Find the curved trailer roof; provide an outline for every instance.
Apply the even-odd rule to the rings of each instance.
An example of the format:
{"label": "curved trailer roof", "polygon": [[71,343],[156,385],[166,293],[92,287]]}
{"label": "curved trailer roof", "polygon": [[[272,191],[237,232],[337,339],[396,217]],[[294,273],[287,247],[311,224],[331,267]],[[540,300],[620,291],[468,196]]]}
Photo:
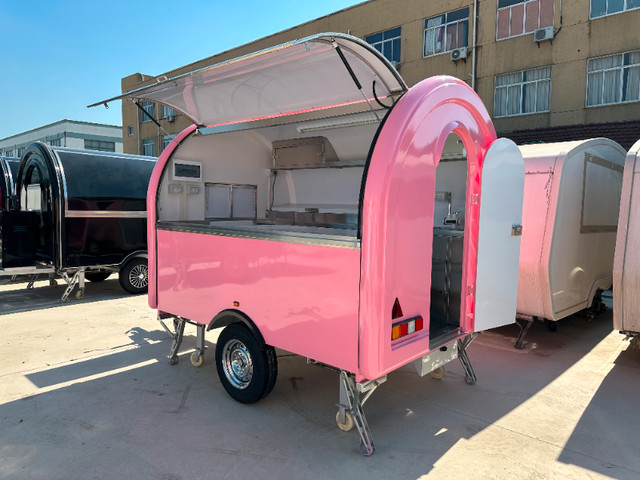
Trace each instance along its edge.
{"label": "curved trailer roof", "polygon": [[389,104],[408,89],[401,77],[388,61],[370,45],[355,37],[337,33],[325,33],[290,42],[231,60],[208,66],[170,79],[163,75],[156,78],[157,83],[89,106],[96,106],[120,99],[157,101],[184,114],[200,127],[211,127],[308,114],[313,118],[322,118],[327,110],[343,109],[344,113],[373,110],[376,99]]}
{"label": "curved trailer roof", "polygon": [[26,176],[32,166],[37,165],[50,181],[54,198],[62,198],[65,212],[70,209],[108,211],[114,201],[119,201],[120,208],[127,210],[146,210],[145,201],[148,181],[158,158],[145,156],[48,146],[39,141],[30,145],[25,151],[16,181],[16,192],[29,180]]}
{"label": "curved trailer roof", "polygon": [[11,157],[0,157],[0,203],[3,209],[5,208],[4,200],[14,193],[14,186],[17,176],[20,164],[20,159]]}

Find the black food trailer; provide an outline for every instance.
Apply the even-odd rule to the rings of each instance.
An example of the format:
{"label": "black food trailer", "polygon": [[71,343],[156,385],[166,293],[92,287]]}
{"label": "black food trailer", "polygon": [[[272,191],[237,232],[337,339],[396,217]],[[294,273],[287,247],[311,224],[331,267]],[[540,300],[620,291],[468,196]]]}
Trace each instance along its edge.
{"label": "black food trailer", "polygon": [[157,159],[151,157],[50,146],[37,142],[30,145],[23,154],[15,184],[16,204],[2,219],[2,249],[10,261],[2,266],[2,275],[52,273],[63,278],[68,286],[61,300],[65,301],[77,284],[79,288],[76,297],[81,299],[84,294],[84,280],[101,281],[118,271],[121,286],[130,293],[145,293],[147,288],[146,197],[149,179]]}
{"label": "black food trailer", "polygon": [[0,156],[0,271],[4,268],[5,262],[11,262],[11,258],[5,258],[5,256],[2,242],[3,238],[3,232],[2,228],[4,224],[3,219],[6,215],[4,214],[12,209],[12,205],[15,201],[15,179],[17,178],[20,162],[20,158],[6,157]]}
{"label": "black food trailer", "polygon": [[20,159],[18,158],[0,156],[0,200],[1,204],[0,212],[11,209],[10,208],[11,197],[15,194],[14,180],[17,176],[20,163]]}

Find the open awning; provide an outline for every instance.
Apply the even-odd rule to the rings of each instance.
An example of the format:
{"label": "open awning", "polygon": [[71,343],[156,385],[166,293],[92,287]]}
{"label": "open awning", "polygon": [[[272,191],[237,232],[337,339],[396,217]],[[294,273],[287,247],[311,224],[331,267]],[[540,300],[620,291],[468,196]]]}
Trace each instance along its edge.
{"label": "open awning", "polygon": [[116,100],[127,99],[136,101],[147,100],[161,103],[180,112],[202,127],[257,120],[360,104],[366,109],[378,99],[382,101],[386,98],[399,96],[407,90],[407,86],[392,65],[375,49],[358,38],[343,34],[325,33],[294,41],[231,60],[209,66],[172,78],[163,75],[156,78],[156,83],[89,106],[105,105]]}

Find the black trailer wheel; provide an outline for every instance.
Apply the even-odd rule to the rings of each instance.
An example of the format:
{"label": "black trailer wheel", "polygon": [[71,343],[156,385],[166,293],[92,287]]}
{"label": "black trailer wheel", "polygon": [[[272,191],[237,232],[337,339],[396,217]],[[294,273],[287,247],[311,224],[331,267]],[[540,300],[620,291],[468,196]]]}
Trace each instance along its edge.
{"label": "black trailer wheel", "polygon": [[141,294],[147,292],[148,286],[148,268],[147,259],[142,257],[136,257],[127,263],[119,272],[119,281],[123,289],[128,292],[134,294]]}
{"label": "black trailer wheel", "polygon": [[93,282],[100,282],[105,280],[113,273],[105,270],[95,270],[93,271],[86,271],[85,274],[85,278],[90,281]]}
{"label": "black trailer wheel", "polygon": [[277,374],[277,362],[275,350],[272,346],[262,345],[244,325],[237,323],[227,326],[220,335],[216,347],[216,366],[221,383],[229,395],[238,402],[247,404],[256,402],[269,394],[275,385]]}

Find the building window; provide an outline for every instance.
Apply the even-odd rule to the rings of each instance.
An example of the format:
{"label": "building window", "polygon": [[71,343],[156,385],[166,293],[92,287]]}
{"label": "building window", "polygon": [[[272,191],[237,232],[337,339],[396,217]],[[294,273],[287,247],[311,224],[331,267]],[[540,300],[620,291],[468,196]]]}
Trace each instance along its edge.
{"label": "building window", "polygon": [[21,158],[25,151],[26,147],[22,147],[17,149],[17,157],[19,157]]}
{"label": "building window", "polygon": [[494,109],[493,114],[495,118],[550,111],[551,66],[537,69],[495,76]]}
{"label": "building window", "polygon": [[144,138],[142,144],[142,155],[149,156],[154,156],[155,154],[155,142],[154,138]]}
{"label": "building window", "polygon": [[[61,146],[61,139],[57,138],[59,139],[54,139],[49,141],[49,145],[52,146]],[[85,144],[85,148],[87,148],[86,146]]]}
{"label": "building window", "polygon": [[636,102],[640,100],[640,51],[635,51],[604,57],[589,59],[587,66],[587,86],[586,107],[610,104],[630,102]]}
{"label": "building window", "polygon": [[640,0],[591,0],[590,3],[591,8],[590,11],[590,18],[596,18],[617,13],[628,10],[640,8]]}
{"label": "building window", "polygon": [[150,101],[143,101],[140,105],[143,111],[140,111],[140,119],[141,123],[151,121],[154,117],[154,103]]}
{"label": "building window", "polygon": [[424,43],[423,56],[426,57],[448,52],[454,49],[468,46],[469,16],[469,7],[451,12],[424,20]]}
{"label": "building window", "polygon": [[9,157],[13,157],[13,150],[6,150],[5,153],[6,156]]}
{"label": "building window", "polygon": [[554,22],[554,0],[498,0],[498,8],[496,38],[498,40],[530,33],[539,28],[553,26]]}
{"label": "building window", "polygon": [[367,36],[365,40],[381,53],[382,53],[385,58],[390,61],[399,63],[401,58],[401,27],[397,27],[386,31]]}
{"label": "building window", "polygon": [[134,134],[134,127],[132,126],[128,126],[128,136],[133,136]]}
{"label": "building window", "polygon": [[162,150],[164,150],[169,144],[172,139],[176,137],[176,135],[174,134],[172,135],[164,135],[162,138]]}
{"label": "building window", "polygon": [[108,152],[115,152],[115,142],[95,140],[85,139],[84,142],[84,148],[88,150],[92,150]]}
{"label": "building window", "polygon": [[162,105],[162,118],[165,119],[175,119],[176,114],[175,110],[165,105]]}

